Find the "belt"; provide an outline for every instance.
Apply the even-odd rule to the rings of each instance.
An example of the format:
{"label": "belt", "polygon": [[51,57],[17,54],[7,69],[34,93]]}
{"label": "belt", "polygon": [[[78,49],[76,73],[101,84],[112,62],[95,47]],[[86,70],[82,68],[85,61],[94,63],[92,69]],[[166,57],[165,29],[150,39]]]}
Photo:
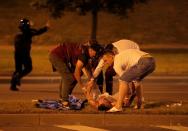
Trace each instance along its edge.
{"label": "belt", "polygon": [[150,54],[146,54],[141,57],[141,58],[145,58],[152,57]]}

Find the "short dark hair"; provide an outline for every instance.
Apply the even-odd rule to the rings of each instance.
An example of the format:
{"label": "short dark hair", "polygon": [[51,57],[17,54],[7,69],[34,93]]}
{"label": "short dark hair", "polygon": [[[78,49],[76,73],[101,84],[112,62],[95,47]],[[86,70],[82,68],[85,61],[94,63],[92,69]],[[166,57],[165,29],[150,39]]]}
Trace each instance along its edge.
{"label": "short dark hair", "polygon": [[96,43],[95,44],[91,44],[89,47],[93,49],[93,50],[97,52],[101,49],[102,49],[102,46]]}
{"label": "short dark hair", "polygon": [[105,50],[113,50],[114,47],[112,43],[109,43],[111,44],[107,44],[105,47]]}
{"label": "short dark hair", "polygon": [[106,49],[106,51],[105,49],[103,55],[115,55],[113,51],[113,50]]}
{"label": "short dark hair", "polygon": [[104,105],[106,104],[102,104],[98,106],[98,110],[102,111],[106,111],[110,109],[112,107],[108,106]]}

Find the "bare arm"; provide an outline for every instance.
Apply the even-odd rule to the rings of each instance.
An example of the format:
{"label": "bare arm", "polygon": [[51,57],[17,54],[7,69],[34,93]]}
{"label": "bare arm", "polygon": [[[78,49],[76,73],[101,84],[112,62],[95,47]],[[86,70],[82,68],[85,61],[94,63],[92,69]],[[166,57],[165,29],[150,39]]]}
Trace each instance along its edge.
{"label": "bare arm", "polygon": [[92,94],[91,96],[91,91],[86,90],[88,91],[85,93],[86,99],[87,99],[89,104],[93,107],[97,109],[98,109],[98,105],[99,105],[97,100],[94,100]]}
{"label": "bare arm", "polygon": [[99,75],[102,70],[104,66],[104,62],[103,59],[101,59],[98,64],[93,73],[93,77],[95,78]]}
{"label": "bare arm", "polygon": [[84,67],[83,66],[82,70],[85,76],[89,79],[91,78],[91,74],[90,71],[89,71]]}
{"label": "bare arm", "polygon": [[76,67],[74,73],[75,78],[77,81],[80,87],[82,88],[83,85],[81,81],[81,71],[83,67],[83,62],[79,60],[78,60],[76,64]]}

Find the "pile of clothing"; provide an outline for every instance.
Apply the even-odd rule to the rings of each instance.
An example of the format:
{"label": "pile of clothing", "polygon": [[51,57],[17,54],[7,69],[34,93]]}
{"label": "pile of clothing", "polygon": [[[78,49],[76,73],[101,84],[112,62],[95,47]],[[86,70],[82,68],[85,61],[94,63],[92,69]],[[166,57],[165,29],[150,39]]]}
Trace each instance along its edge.
{"label": "pile of clothing", "polygon": [[35,103],[36,107],[40,108],[51,109],[66,110],[78,110],[82,109],[87,101],[88,100],[84,100],[74,97],[76,96],[70,95],[69,94],[69,98],[68,100],[69,104],[65,106],[63,105],[61,100],[40,100],[40,99],[35,101],[37,102]]}

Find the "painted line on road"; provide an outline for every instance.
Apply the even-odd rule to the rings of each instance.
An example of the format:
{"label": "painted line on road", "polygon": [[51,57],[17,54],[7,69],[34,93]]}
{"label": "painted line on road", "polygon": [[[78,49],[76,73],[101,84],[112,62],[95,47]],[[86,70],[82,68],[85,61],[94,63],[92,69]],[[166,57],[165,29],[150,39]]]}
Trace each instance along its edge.
{"label": "painted line on road", "polygon": [[159,127],[160,128],[173,130],[178,131],[188,131],[188,127],[182,126],[170,126],[158,125],[160,126],[156,126],[154,127]]}
{"label": "painted line on road", "polygon": [[79,125],[53,125],[56,127],[67,129],[78,131],[109,131],[109,130],[97,128],[87,126]]}

